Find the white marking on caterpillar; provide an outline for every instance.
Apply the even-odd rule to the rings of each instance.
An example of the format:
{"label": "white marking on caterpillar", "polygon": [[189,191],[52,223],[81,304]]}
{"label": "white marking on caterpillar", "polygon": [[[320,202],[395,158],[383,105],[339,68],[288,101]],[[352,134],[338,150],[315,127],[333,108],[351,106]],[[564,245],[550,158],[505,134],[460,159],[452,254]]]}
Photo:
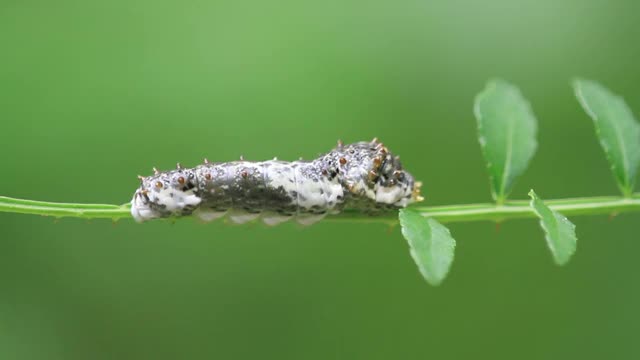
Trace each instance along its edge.
{"label": "white marking on caterpillar", "polygon": [[270,226],[274,226],[287,221],[291,219],[293,217],[291,216],[285,216],[270,212],[264,212],[262,216],[262,220],[265,224]]}
{"label": "white marking on caterpillar", "polygon": [[253,221],[260,216],[266,225],[275,225],[293,218],[300,224],[307,225],[317,222],[329,214],[335,214],[345,209],[356,209],[372,215],[391,209],[404,207],[413,202],[422,200],[420,193],[421,182],[415,182],[412,175],[404,171],[398,157],[394,157],[383,144],[374,139],[370,142],[362,142],[346,145],[339,141],[336,149],[311,161],[284,162],[276,159],[261,162],[239,161],[223,163],[212,163],[205,159],[204,164],[190,169],[178,165],[176,170],[161,172],[154,168],[154,175],[141,178],[142,183],[135,193],[131,202],[131,213],[136,221],[141,222],[152,219],[192,215],[203,221],[209,222],[227,215],[231,221],[238,223]]}
{"label": "white marking on caterpillar", "polygon": [[224,216],[228,213],[224,212],[220,212],[209,209],[197,208],[193,213],[193,215],[197,217],[199,219],[204,222],[209,222],[215,220]]}

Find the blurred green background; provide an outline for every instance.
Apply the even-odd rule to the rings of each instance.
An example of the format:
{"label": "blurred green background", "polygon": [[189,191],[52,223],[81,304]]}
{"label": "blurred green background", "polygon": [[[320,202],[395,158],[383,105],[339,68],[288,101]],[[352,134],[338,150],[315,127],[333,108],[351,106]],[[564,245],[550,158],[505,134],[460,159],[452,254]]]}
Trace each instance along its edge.
{"label": "blurred green background", "polygon": [[[617,194],[617,190],[589,120],[574,99],[569,83],[573,76],[593,77],[623,96],[640,113],[639,1],[548,0],[300,2],[248,1],[3,1],[0,5],[0,102],[1,160],[0,195],[40,200],[108,203],[127,203],[138,184],[136,174],[149,175],[153,165],[166,170],[179,161],[191,167],[206,157],[215,160],[313,157],[330,149],[338,138],[348,142],[378,137],[403,158],[406,167],[425,183],[425,196],[431,205],[490,201],[488,181],[475,135],[472,100],[488,79],[498,75],[519,85],[540,120],[539,150],[526,174],[519,181],[511,197],[524,198],[532,186],[544,198]],[[640,309],[638,215],[574,218],[580,242],[574,260],[564,269],[554,265],[535,220],[506,222],[497,233],[493,223],[454,224],[450,227],[459,244],[451,274],[440,288],[431,287],[420,277],[397,227],[391,231],[381,224],[322,222],[306,229],[289,223],[271,229],[261,225],[230,226],[220,222],[202,226],[194,221],[135,223],[50,218],[2,213],[0,217],[0,357],[8,359],[147,359],[170,358],[371,359],[478,358],[503,359],[627,359],[639,357]]]}

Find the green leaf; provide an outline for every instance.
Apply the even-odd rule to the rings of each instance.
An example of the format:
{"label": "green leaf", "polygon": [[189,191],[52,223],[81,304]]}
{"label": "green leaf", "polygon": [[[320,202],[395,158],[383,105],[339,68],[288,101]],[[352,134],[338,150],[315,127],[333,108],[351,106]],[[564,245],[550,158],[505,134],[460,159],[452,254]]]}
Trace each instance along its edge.
{"label": "green leaf", "polygon": [[577,79],[573,84],[576,96],[586,113],[593,119],[597,135],[604,150],[618,185],[623,194],[628,197],[632,194],[634,188],[636,176],[640,162],[640,124],[635,120],[631,111],[623,99],[596,82],[587,80]]}
{"label": "green leaf", "polygon": [[577,240],[575,233],[575,225],[568,220],[565,216],[551,209],[531,190],[529,193],[531,200],[530,205],[536,214],[540,219],[540,224],[545,233],[547,244],[551,251],[555,261],[558,265],[562,265],[566,264],[575,252]]}
{"label": "green leaf", "polygon": [[526,169],[537,148],[536,134],[537,130],[537,121],[528,103],[516,86],[501,80],[494,80],[489,82],[483,91],[477,95],[475,99],[474,112],[478,126],[478,135],[483,155],[489,172],[493,198],[500,204],[505,201],[515,181]]}
{"label": "green leaf", "polygon": [[447,274],[453,261],[456,242],[452,237],[448,229],[433,219],[424,217],[414,210],[408,209],[402,209],[399,216],[402,233],[405,238],[409,243],[411,255],[418,267],[420,272],[427,281],[432,285],[438,285],[443,281]]}

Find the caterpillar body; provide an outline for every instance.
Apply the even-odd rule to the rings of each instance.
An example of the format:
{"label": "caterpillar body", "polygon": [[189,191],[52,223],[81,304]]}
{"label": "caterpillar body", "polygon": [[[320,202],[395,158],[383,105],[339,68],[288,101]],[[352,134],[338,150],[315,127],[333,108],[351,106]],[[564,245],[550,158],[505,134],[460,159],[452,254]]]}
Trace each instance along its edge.
{"label": "caterpillar body", "polygon": [[398,157],[393,155],[382,143],[375,139],[370,142],[361,142],[345,145],[338,141],[338,147],[314,160],[289,162],[273,160],[259,162],[241,161],[218,163],[205,162],[193,168],[182,168],[179,164],[176,170],[160,172],[154,168],[154,175],[147,177],[140,176],[141,186],[136,190],[131,203],[131,214],[138,223],[151,219],[193,215],[204,221],[210,221],[227,215],[234,223],[244,223],[260,217],[267,225],[275,225],[293,218],[304,226],[318,221],[328,214],[335,214],[345,209],[355,209],[371,215],[379,214],[387,210],[401,208],[415,201],[421,201],[420,190],[421,183],[414,180],[413,176],[404,170]]}

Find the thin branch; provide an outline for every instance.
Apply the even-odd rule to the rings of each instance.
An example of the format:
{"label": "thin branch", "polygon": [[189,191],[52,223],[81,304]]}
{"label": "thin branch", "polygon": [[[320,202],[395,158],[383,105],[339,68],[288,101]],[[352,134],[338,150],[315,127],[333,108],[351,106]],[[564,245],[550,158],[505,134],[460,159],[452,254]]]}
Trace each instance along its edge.
{"label": "thin branch", "polygon": [[128,204],[122,205],[96,204],[61,203],[38,201],[19,199],[0,196],[0,212],[8,212],[37,215],[50,216],[59,218],[66,217],[73,217],[89,219],[97,219],[101,218],[117,220],[123,218],[131,218],[130,210]]}
{"label": "thin branch", "polygon": [[[0,196],[0,212],[6,212],[48,216],[52,216],[57,218],[70,217],[89,219],[108,219],[117,220],[131,217],[129,205],[60,203],[26,200]],[[503,206],[490,203],[437,206],[414,206],[413,208],[426,217],[432,217],[441,222],[502,221],[521,218],[532,218],[536,217],[529,205],[529,201],[507,201]],[[548,200],[544,202],[552,209],[558,211],[566,216],[587,215],[615,215],[625,212],[640,212],[640,193],[636,193],[630,198],[626,198],[614,196],[608,197],[594,197]],[[337,215],[329,217],[329,220],[397,223],[397,216],[394,212],[378,216],[370,216],[354,211],[345,211]]]}

